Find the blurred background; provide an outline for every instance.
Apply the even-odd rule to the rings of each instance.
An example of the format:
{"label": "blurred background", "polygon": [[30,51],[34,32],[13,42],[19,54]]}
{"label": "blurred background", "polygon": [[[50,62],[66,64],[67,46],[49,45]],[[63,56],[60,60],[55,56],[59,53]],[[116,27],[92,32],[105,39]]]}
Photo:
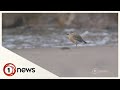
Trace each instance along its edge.
{"label": "blurred background", "polygon": [[75,47],[75,45],[67,39],[66,34],[72,31],[74,31],[80,34],[86,42],[90,43],[88,44],[80,44],[78,45],[82,47],[97,46],[118,46],[118,14],[116,13],[3,13],[2,16],[2,41],[3,39],[2,45],[7,48],[10,49],[15,49],[34,48],[47,48],[68,47]]}

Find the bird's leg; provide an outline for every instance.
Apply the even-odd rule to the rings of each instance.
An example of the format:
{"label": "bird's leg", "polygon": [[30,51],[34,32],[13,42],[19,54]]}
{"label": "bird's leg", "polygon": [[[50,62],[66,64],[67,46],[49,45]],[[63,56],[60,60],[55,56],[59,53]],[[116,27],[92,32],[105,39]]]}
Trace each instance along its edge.
{"label": "bird's leg", "polygon": [[76,46],[77,48],[77,44],[76,42]]}

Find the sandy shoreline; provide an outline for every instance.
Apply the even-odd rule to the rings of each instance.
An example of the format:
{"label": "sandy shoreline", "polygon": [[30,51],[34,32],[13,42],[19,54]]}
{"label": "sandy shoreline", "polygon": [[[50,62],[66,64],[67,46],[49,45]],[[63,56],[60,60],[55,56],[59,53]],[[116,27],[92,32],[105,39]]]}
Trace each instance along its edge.
{"label": "sandy shoreline", "polygon": [[66,49],[52,48],[43,48],[27,49],[23,49],[19,50],[15,49],[12,49],[12,51],[23,57],[36,64],[57,75],[61,77],[117,77],[118,75],[118,48],[116,47],[81,47],[77,48]]}

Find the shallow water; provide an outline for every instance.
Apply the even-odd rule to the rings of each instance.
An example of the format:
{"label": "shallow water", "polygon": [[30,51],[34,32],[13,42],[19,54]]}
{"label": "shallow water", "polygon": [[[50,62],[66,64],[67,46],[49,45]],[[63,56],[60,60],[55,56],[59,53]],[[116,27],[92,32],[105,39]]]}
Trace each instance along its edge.
{"label": "shallow water", "polygon": [[47,47],[52,48],[57,47],[55,48],[65,47],[69,47],[73,48],[76,47],[75,44],[74,44],[67,39],[66,34],[72,31],[74,31],[80,34],[83,38],[88,44],[79,43],[81,44],[77,45],[81,47],[85,47],[92,46],[90,47],[97,46],[105,46],[103,45],[110,46],[117,46],[118,44],[118,31],[116,30],[109,30],[105,29],[100,30],[92,29],[78,29],[72,28],[66,29],[50,28],[46,28],[36,29],[28,28],[20,27],[22,28],[7,29],[3,29],[3,43],[2,41],[3,46],[9,49],[16,49],[33,48],[38,48],[40,47],[45,48]]}

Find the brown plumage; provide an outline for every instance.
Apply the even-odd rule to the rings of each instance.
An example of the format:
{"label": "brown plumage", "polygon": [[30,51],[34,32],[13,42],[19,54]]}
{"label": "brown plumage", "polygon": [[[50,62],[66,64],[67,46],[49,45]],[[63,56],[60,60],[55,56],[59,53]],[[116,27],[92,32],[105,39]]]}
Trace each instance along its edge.
{"label": "brown plumage", "polygon": [[84,41],[80,35],[75,32],[70,32],[72,33],[67,34],[68,39],[75,44],[76,44],[76,48],[78,43],[79,42],[84,42],[85,44],[88,43]]}

